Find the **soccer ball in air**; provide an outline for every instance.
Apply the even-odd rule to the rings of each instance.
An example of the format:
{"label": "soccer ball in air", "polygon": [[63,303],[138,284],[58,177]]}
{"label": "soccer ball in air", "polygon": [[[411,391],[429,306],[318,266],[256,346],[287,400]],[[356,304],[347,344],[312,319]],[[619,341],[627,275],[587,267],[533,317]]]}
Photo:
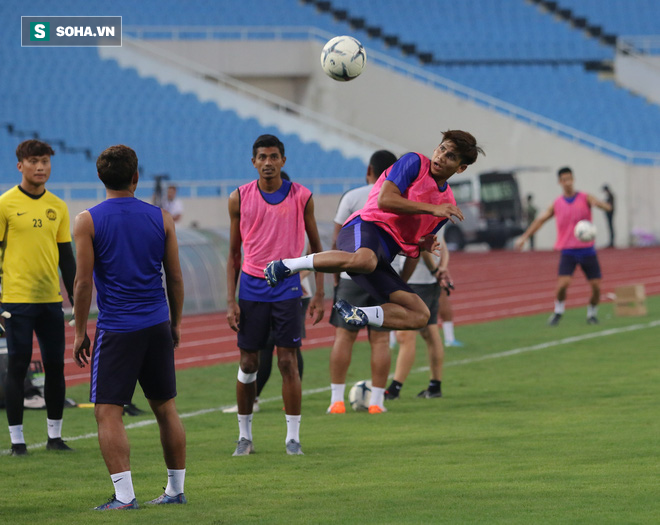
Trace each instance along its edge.
{"label": "soccer ball in air", "polygon": [[368,411],[371,397],[372,382],[369,380],[363,380],[358,382],[350,389],[348,398],[351,406],[355,411]]}
{"label": "soccer ball in air", "polygon": [[322,68],[327,75],[337,81],[349,81],[360,75],[365,67],[367,58],[365,49],[359,41],[352,37],[348,36],[337,36],[327,42],[322,51],[320,59]]}
{"label": "soccer ball in air", "polygon": [[585,220],[580,220],[576,225],[574,229],[574,234],[577,239],[582,242],[590,242],[594,240],[596,235],[596,229],[592,222]]}

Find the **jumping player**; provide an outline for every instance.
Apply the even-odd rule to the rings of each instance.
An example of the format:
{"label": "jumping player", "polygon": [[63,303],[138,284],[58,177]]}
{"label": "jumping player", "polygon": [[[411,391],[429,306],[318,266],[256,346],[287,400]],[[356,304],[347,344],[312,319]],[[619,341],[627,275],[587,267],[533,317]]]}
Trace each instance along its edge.
{"label": "jumping player", "polygon": [[547,322],[551,326],[557,326],[565,310],[565,302],[568,288],[577,264],[581,267],[591,288],[591,295],[587,311],[587,324],[598,324],[597,313],[600,296],[601,271],[593,241],[587,242],[579,241],[574,234],[575,225],[581,220],[592,220],[591,208],[595,206],[606,211],[611,211],[611,205],[601,201],[589,194],[576,191],[574,187],[574,178],[571,168],[565,167],[558,170],[558,180],[563,194],[539,216],[515,242],[515,248],[520,251],[527,240],[542,227],[542,225],[554,216],[556,220],[557,237],[554,248],[561,251],[554,312]]}
{"label": "jumping player", "polygon": [[45,374],[44,392],[47,411],[48,450],[71,451],[61,438],[65,391],[64,362],[65,337],[58,265],[72,305],[73,285],[76,269],[71,242],[69,213],[65,202],[45,189],[51,173],[51,158],[55,153],[49,144],[35,139],[22,142],[16,149],[17,166],[22,175],[21,183],[0,196],[0,240],[2,244],[2,300],[5,318],[8,353],[7,376],[5,390],[7,416],[11,441],[11,455],[22,456],[28,454],[23,433],[24,380],[32,358],[33,332],[37,335]]}
{"label": "jumping player", "polygon": [[430,158],[418,153],[407,153],[382,175],[374,186],[363,209],[353,214],[345,223],[337,239],[338,249],[301,257],[271,261],[263,271],[270,285],[275,287],[287,277],[303,270],[312,270],[331,273],[347,271],[350,277],[373,296],[383,301],[382,306],[356,307],[343,300],[338,301],[334,306],[341,314],[346,322],[355,326],[381,326],[391,329],[420,329],[426,326],[430,313],[423,301],[401,278],[389,263],[400,252],[409,257],[418,257],[421,250],[438,252],[439,244],[434,235],[446,221],[464,220],[447,182],[452,175],[465,171],[483,152],[472,135],[464,131],[452,130],[443,133],[443,139]]}
{"label": "jumping player", "polygon": [[[122,420],[124,405],[130,402],[138,380],[156,417],[168,478],[164,493],[149,504],[186,504],[184,492],[186,445],[185,433],[175,406],[176,386],[173,349],[179,344],[184,291],[173,217],[169,213],[133,197],[139,180],[137,155],[130,147],[120,145],[107,148],[97,159],[98,176],[106,187],[107,200],[79,214],[75,220],[74,235],[79,266],[75,282],[76,320],[73,356],[78,366],[83,367],[89,362],[90,344],[86,329],[94,282],[97,290],[98,319],[91,364],[90,401],[94,403],[100,449],[113,483],[114,493],[108,502],[94,510],[121,510],[138,508],[130,467],[130,446]],[[168,304],[162,282],[161,265],[165,273]]]}
{"label": "jumping player", "polygon": [[[309,248],[313,253],[322,249],[314,215],[314,204],[311,192],[300,184],[283,180],[280,173],[286,161],[284,146],[278,138],[272,135],[262,135],[253,143],[252,162],[259,175],[258,179],[238,188],[229,196],[230,242],[227,269],[227,316],[230,327],[237,332],[240,361],[236,386],[238,411],[239,437],[233,456],[245,456],[254,452],[252,432],[252,416],[256,391],[256,381],[259,364],[259,351],[266,346],[271,330],[277,350],[278,366],[283,379],[282,390],[287,426],[285,444],[287,455],[302,455],[299,433],[301,414],[301,384],[295,351],[301,346],[301,301],[302,291],[299,275],[288,277],[277,290],[270,288],[263,277],[263,267],[278,252],[295,258],[305,249],[305,233],[309,240]],[[310,302],[309,314],[317,324],[323,318],[323,274],[316,274],[316,291]],[[236,289],[240,275],[240,286],[237,304]]]}

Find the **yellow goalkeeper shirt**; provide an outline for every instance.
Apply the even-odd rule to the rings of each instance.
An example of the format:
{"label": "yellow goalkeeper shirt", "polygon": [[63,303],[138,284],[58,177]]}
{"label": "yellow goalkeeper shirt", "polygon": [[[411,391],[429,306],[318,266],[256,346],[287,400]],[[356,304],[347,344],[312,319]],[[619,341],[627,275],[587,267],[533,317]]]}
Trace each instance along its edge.
{"label": "yellow goalkeeper shirt", "polygon": [[58,243],[71,242],[70,220],[66,202],[47,191],[38,197],[31,196],[17,186],[0,195],[0,240],[2,244],[2,294],[1,301],[7,303],[41,303],[62,302],[58,267],[59,261]]}

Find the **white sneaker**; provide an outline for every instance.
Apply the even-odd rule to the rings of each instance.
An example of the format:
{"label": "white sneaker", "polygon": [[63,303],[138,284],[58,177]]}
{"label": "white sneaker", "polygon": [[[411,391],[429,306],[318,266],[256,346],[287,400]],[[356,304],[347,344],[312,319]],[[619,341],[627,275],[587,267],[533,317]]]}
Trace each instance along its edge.
{"label": "white sneaker", "polygon": [[[239,406],[235,405],[233,406],[222,410],[223,413],[238,413],[238,407]],[[260,410],[259,403],[258,399],[256,399],[253,405],[253,413],[259,412]]]}

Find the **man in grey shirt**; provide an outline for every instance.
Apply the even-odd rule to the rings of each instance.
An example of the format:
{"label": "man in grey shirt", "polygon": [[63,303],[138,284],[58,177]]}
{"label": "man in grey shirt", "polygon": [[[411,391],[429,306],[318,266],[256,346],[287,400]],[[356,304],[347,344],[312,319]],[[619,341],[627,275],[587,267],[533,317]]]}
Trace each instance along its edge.
{"label": "man in grey shirt", "polygon": [[[331,403],[326,413],[331,414],[345,414],[345,382],[352,355],[352,349],[360,328],[348,325],[334,308],[330,320],[331,324],[336,327],[335,341],[330,355]],[[340,200],[334,220],[333,249],[336,249],[336,239],[345,221],[355,212],[362,209],[373,186],[383,172],[397,160],[394,154],[386,150],[379,150],[373,154],[370,160],[366,176],[367,185],[347,191]],[[368,326],[369,338],[372,354],[371,362],[372,370],[372,406],[377,406],[380,410],[370,410],[370,413],[380,413],[386,411],[383,405],[384,394],[390,367],[389,338],[389,329]],[[344,272],[335,276],[335,302],[341,298],[352,304],[371,306],[381,305],[378,301],[360,287]]]}

